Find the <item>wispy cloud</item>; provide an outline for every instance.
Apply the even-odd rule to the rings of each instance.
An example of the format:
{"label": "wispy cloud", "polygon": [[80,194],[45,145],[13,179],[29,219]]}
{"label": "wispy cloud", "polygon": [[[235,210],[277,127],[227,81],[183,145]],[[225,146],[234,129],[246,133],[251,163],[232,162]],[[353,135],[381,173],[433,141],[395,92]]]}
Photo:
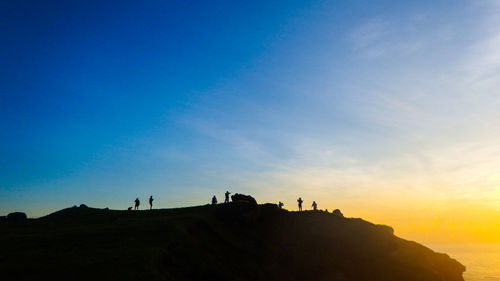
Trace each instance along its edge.
{"label": "wispy cloud", "polygon": [[393,28],[390,23],[379,18],[375,18],[357,27],[350,33],[349,38],[352,42],[354,46],[357,50],[366,48],[390,36],[394,32]]}
{"label": "wispy cloud", "polygon": [[380,17],[372,19],[352,29],[348,36],[349,41],[351,42],[354,53],[362,58],[372,59],[376,58],[395,57],[405,57],[431,47],[436,44],[449,40],[454,36],[454,30],[450,24],[430,25],[432,19],[423,13],[419,13],[405,19],[384,19]]}
{"label": "wispy cloud", "polygon": [[[235,114],[222,114],[210,103],[210,113],[183,120],[188,127],[212,142],[203,152],[211,156],[211,146],[224,147],[224,153],[232,155],[232,167],[216,161],[211,165],[227,172],[226,180],[269,200],[286,200],[293,203],[296,196],[319,197],[325,202],[357,202],[402,197],[410,204],[421,204],[426,201],[447,202],[462,200],[474,203],[481,200],[490,207],[498,203],[497,189],[500,185],[500,177],[494,168],[499,166],[500,117],[498,87],[500,29],[482,12],[472,11],[467,15],[475,24],[463,29],[463,21],[455,23],[439,21],[425,13],[399,20],[378,18],[361,24],[351,32],[349,39],[355,54],[355,67],[362,68],[373,58],[377,58],[377,67],[361,81],[357,76],[339,82],[353,84],[357,87],[338,87],[350,90],[328,97],[332,90],[318,85],[293,85],[305,89],[298,99],[308,99],[302,102],[282,104],[278,113],[264,110],[257,104],[248,111],[258,112],[259,126],[251,120],[231,119]],[[351,122],[352,115],[361,126],[348,128],[342,124]],[[250,107],[242,106],[238,109],[224,108],[229,111],[245,111]],[[331,106],[328,102],[345,105],[345,108]],[[275,85],[286,94],[289,89]],[[295,126],[303,120],[307,126]],[[225,118],[203,118],[205,115]]]}
{"label": "wispy cloud", "polygon": [[[474,10],[468,12],[469,20],[477,24],[463,28],[461,20],[456,26],[450,23],[435,23],[432,17],[423,16],[396,23],[377,18],[360,25],[350,34],[353,50],[365,58],[389,58],[418,53],[418,60],[391,62],[387,69],[382,69],[374,76],[386,78],[374,88],[361,88],[363,102],[351,109],[359,112],[371,131],[361,132],[352,143],[339,142],[335,135],[324,135],[323,142],[316,139],[299,138],[289,139],[287,145],[294,148],[286,161],[276,160],[275,169],[268,172],[265,182],[255,179],[256,184],[267,185],[270,181],[287,187],[293,193],[323,194],[332,200],[383,196],[390,194],[405,194],[416,198],[448,201],[454,199],[475,202],[480,200],[492,207],[500,201],[496,195],[500,185],[500,178],[495,168],[499,166],[498,158],[500,151],[500,113],[498,88],[500,84],[500,24],[490,17],[495,13]],[[424,28],[414,27],[415,23],[422,24]],[[463,30],[460,37],[455,30]],[[372,134],[379,131],[380,135]]]}

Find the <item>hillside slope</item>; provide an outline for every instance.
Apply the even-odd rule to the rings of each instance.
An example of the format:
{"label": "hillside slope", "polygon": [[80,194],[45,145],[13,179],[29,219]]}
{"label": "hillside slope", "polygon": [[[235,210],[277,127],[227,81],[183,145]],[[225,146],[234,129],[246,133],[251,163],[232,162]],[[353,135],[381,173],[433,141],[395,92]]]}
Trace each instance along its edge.
{"label": "hillside slope", "polygon": [[407,241],[394,236],[391,227],[377,225],[358,219],[346,218],[319,211],[289,212],[270,204],[255,206],[243,203],[231,203],[211,206],[145,211],[117,211],[78,207],[65,209],[42,218],[20,223],[0,223],[0,270],[5,280],[44,280],[48,278],[60,280],[228,280],[314,280],[447,281],[462,281],[463,265],[445,255],[436,253],[414,242]]}

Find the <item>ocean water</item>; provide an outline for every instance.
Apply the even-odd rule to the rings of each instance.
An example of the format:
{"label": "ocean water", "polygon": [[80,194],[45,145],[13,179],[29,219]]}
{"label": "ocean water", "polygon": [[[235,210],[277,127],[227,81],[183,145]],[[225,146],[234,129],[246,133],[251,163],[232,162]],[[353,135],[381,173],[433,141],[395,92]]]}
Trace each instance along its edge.
{"label": "ocean water", "polygon": [[467,270],[464,274],[464,279],[467,281],[500,281],[500,244],[432,244],[428,245],[425,245],[437,252],[447,253],[451,257],[457,260],[466,266]]}

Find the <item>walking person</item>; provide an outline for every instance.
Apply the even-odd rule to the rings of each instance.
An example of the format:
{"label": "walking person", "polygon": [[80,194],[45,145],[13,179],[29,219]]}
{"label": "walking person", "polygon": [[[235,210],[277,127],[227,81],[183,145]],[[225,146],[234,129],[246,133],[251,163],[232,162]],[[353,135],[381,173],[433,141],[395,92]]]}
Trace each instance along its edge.
{"label": "walking person", "polygon": [[229,203],[229,195],[232,194],[228,191],[226,191],[225,194],[225,199],[224,203]]}
{"label": "walking person", "polygon": [[152,196],[152,194],[149,199],[150,209],[151,210],[153,206],[153,200],[154,200]]}
{"label": "walking person", "polygon": [[302,211],[302,205],[303,201],[300,196],[298,200],[297,199],[299,210],[300,211]]}
{"label": "walking person", "polygon": [[312,206],[314,211],[318,210],[317,209],[317,203],[314,201],[313,200]]}
{"label": "walking person", "polygon": [[140,202],[138,198],[136,198],[134,202],[135,202],[135,205],[134,210],[138,210],[139,208]]}

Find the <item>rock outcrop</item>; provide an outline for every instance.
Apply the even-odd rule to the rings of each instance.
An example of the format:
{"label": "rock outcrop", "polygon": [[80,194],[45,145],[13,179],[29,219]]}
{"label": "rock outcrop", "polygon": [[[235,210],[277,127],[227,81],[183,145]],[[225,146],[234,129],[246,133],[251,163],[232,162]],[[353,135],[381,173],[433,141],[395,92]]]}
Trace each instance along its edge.
{"label": "rock outcrop", "polygon": [[9,213],[7,216],[7,221],[14,222],[22,222],[27,220],[27,216],[26,213],[22,212],[12,212],[14,213]]}
{"label": "rock outcrop", "polygon": [[344,217],[342,213],[339,209],[335,209],[332,213],[332,214],[340,217]]}
{"label": "rock outcrop", "polygon": [[231,196],[232,203],[233,202],[242,202],[251,203],[249,204],[257,205],[257,201],[252,196],[248,195],[240,194],[237,193]]}

